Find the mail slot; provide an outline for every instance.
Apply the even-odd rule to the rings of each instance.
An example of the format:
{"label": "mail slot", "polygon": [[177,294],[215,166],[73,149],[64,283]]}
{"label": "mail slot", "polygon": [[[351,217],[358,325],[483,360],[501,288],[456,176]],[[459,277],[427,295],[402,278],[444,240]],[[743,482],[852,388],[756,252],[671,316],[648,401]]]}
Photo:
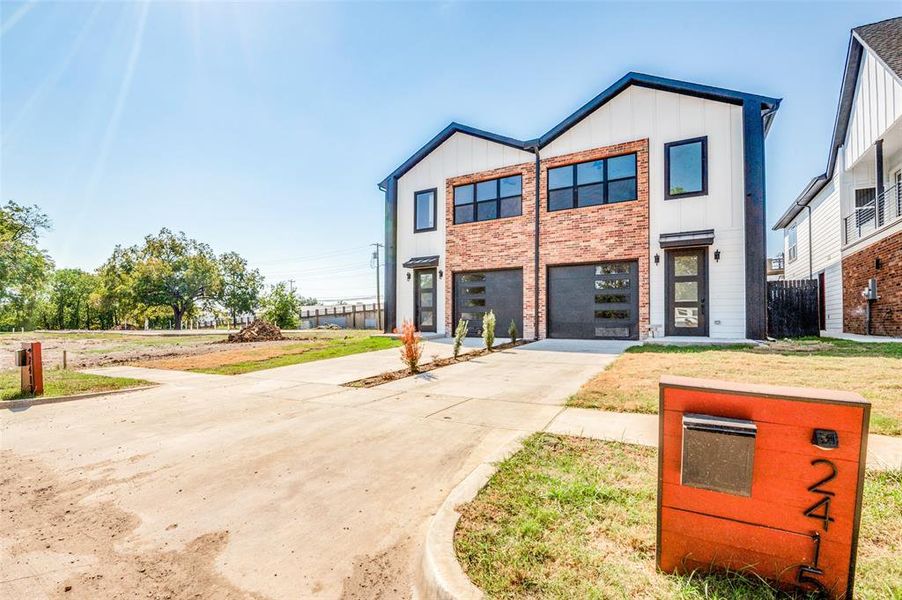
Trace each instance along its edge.
{"label": "mail slot", "polygon": [[687,486],[745,496],[751,495],[757,425],[752,421],[697,414],[684,414],[682,418],[683,436],[681,470],[681,484]]}
{"label": "mail slot", "polygon": [[724,570],[759,575],[781,587],[796,588],[836,600],[852,598],[863,485],[870,406],[860,395],[843,392],[663,376],[660,385],[658,475],[657,566],[665,572],[689,574],[698,571]]}

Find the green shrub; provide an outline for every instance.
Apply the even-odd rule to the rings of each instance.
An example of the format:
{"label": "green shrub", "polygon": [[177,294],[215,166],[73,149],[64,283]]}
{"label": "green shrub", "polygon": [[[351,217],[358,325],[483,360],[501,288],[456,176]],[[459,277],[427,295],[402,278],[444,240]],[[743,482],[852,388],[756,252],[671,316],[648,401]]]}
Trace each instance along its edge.
{"label": "green shrub", "polygon": [[456,360],[459,355],[463,339],[466,335],[468,328],[468,320],[460,319],[455,330],[453,348],[453,356]]}
{"label": "green shrub", "polygon": [[508,336],[511,340],[512,344],[516,342],[519,336],[518,329],[514,320],[512,320],[508,328]]}
{"label": "green shrub", "polygon": [[491,309],[483,315],[483,334],[482,336],[487,350],[491,351],[493,347],[495,338],[495,330],[496,318],[493,311]]}

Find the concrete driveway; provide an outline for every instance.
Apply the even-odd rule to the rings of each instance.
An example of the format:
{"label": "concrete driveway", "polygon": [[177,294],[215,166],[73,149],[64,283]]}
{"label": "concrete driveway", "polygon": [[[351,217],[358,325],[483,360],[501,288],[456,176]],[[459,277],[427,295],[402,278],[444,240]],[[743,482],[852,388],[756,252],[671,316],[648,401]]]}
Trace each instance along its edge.
{"label": "concrete driveway", "polygon": [[[567,396],[624,350],[626,343],[566,342],[548,340],[369,389],[349,389],[334,384],[398,367],[396,349],[230,377],[119,367],[104,372],[139,376],[161,382],[157,389],[0,413],[4,472],[0,482],[0,598],[129,598],[136,597],[387,598],[408,597],[425,525],[452,487],[488,456],[518,437],[543,428],[558,414]],[[428,342],[435,352],[450,352],[445,343]]]}

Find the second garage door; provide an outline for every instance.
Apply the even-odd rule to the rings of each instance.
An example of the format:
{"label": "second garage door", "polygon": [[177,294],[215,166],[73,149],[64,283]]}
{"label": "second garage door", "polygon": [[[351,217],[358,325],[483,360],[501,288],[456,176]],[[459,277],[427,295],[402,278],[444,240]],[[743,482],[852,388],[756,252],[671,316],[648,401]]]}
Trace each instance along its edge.
{"label": "second garage door", "polygon": [[548,269],[548,337],[591,339],[638,339],[638,270],[636,261],[625,261],[582,265],[555,266]]}
{"label": "second garage door", "polygon": [[521,268],[501,270],[460,273],[454,274],[454,322],[452,326],[452,333],[461,317],[469,322],[468,336],[480,336],[482,332],[482,318],[487,311],[492,310],[496,317],[496,337],[506,337],[509,325],[512,319],[516,324],[521,336],[523,331],[523,277]]}

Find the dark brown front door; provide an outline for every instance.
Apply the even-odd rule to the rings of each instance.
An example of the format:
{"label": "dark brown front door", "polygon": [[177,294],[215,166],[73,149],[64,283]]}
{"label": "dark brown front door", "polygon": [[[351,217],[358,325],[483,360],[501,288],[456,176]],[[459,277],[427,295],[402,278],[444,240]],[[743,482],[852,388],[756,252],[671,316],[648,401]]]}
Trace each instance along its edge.
{"label": "dark brown front door", "polygon": [[414,294],[415,322],[418,332],[436,332],[436,313],[436,269],[432,269],[419,269],[414,271]]}
{"label": "dark brown front door", "polygon": [[707,299],[708,289],[707,266],[707,247],[667,251],[666,256],[666,309],[665,334],[671,336],[708,336]]}

